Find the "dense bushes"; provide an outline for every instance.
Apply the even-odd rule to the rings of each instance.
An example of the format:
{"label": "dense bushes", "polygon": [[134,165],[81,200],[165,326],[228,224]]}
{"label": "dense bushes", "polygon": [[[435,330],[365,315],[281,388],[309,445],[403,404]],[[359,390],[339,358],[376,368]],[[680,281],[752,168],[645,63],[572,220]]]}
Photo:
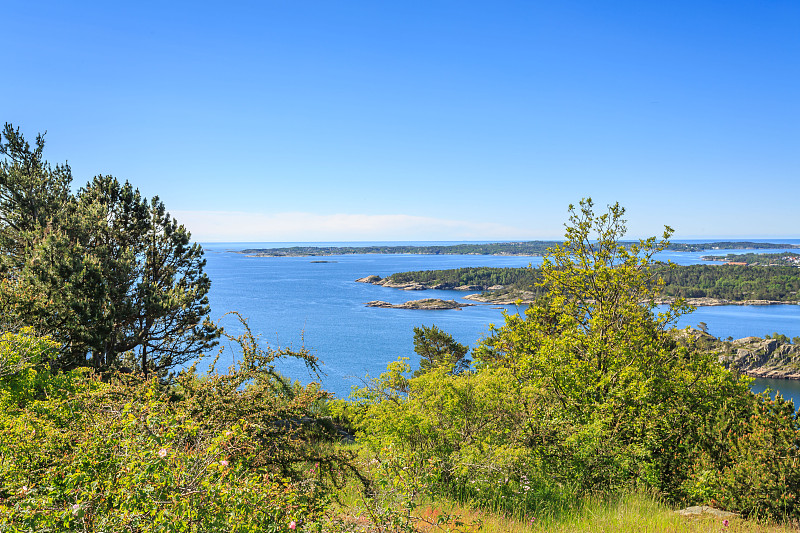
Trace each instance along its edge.
{"label": "dense bushes", "polygon": [[545,259],[542,269],[544,296],[523,315],[511,314],[472,353],[475,364],[470,371],[453,373],[447,364],[408,378],[409,366],[400,360],[340,410],[359,428],[358,438],[381,459],[399,461],[427,482],[426,489],[522,515],[571,506],[590,494],[611,495],[631,490],[655,491],[672,502],[713,504],[748,514],[798,518],[798,420],[790,403],[770,402],[749,392],[749,380],[722,368],[714,356],[678,340],[672,324],[689,309],[679,300],[660,313],[654,313],[664,282],[652,267],[652,256],[666,247],[667,228],[664,241],[647,240],[629,248],[618,243],[625,230],[622,207],[612,206],[606,215],[594,215],[590,200],[572,212],[566,242]]}
{"label": "dense bushes", "polygon": [[690,474],[684,482],[684,490],[693,501],[713,502],[722,507],[740,511],[749,516],[765,516],[775,518],[799,518],[800,511],[800,419],[793,403],[784,400],[779,396],[774,401],[763,395],[751,395],[748,402],[741,404],[739,409],[721,410],[704,425],[706,445],[694,455]]}
{"label": "dense bushes", "polygon": [[[249,334],[240,339],[242,362],[227,373],[202,376],[187,371],[171,386],[133,376],[97,375],[85,369],[53,374],[41,362],[42,355],[57,348],[52,342],[24,334],[4,334],[0,343],[5,371],[0,383],[0,530],[18,531],[286,531],[292,521],[307,531],[319,530],[335,487],[340,486],[350,469],[352,454],[332,445],[339,439],[334,427],[316,411],[328,396],[314,386],[292,385],[273,371],[272,361],[292,353],[259,350]],[[300,355],[313,365],[314,361],[301,351]]]}

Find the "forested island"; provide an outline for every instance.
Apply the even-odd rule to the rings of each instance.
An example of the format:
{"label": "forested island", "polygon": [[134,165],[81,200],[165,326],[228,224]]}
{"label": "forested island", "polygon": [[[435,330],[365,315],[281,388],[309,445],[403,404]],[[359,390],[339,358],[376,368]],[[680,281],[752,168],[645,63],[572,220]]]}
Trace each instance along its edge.
{"label": "forested island", "polygon": [[[651,267],[654,280],[662,276],[666,283],[660,295],[665,301],[680,297],[687,298],[692,305],[798,303],[800,286],[800,270],[794,267],[784,266],[753,267],[738,265],[713,266],[709,265],[668,266],[657,264]],[[530,303],[547,291],[541,285],[541,270],[537,268],[511,268],[467,267],[457,269],[421,271],[396,273],[386,277],[369,276],[356,281],[407,290],[442,289],[447,290],[484,291],[479,294],[469,295],[469,299],[488,303],[510,304],[520,300],[524,303]]]}
{"label": "forested island", "polygon": [[708,261],[722,262],[740,264],[755,266],[789,266],[800,267],[800,254],[792,252],[785,252],[783,253],[756,253],[734,254],[703,256],[702,259]]}
{"label": "forested island", "polygon": [[691,243],[671,242],[666,249],[668,250],[684,252],[699,252],[709,250],[755,249],[785,249],[800,248],[800,245],[781,243],[753,242],[751,241],[717,241],[719,242],[696,243]]}
{"label": "forested island", "polygon": [[[302,246],[267,248],[255,248],[245,249],[238,252],[252,257],[293,257],[368,254],[408,254],[431,255],[496,255],[519,256],[541,256],[561,242],[555,241],[524,241],[520,242],[506,242],[479,244],[430,245],[424,246],[399,245],[371,246]],[[734,242],[721,241],[705,243],[672,243],[665,249],[682,252],[695,252],[709,250],[798,248],[798,245],[779,243],[765,243],[745,241]],[[635,241],[627,241],[619,244],[631,246]]]}

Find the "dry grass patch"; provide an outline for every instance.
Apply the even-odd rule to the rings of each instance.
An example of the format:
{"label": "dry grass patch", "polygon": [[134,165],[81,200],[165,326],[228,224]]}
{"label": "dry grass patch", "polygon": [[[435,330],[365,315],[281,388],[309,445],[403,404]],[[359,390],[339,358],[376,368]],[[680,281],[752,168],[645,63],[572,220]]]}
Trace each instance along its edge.
{"label": "dry grass patch", "polygon": [[426,507],[423,511],[426,518],[437,517],[444,512],[459,516],[465,526],[458,527],[451,523],[439,528],[429,526],[419,529],[424,532],[453,531],[491,533],[597,533],[601,532],[618,533],[781,533],[797,532],[799,528],[788,525],[769,524],[740,518],[728,518],[727,525],[723,518],[707,515],[685,517],[679,515],[667,506],[644,496],[633,495],[626,497],[615,503],[592,502],[587,504],[580,510],[568,515],[535,517],[521,520],[456,504]]}

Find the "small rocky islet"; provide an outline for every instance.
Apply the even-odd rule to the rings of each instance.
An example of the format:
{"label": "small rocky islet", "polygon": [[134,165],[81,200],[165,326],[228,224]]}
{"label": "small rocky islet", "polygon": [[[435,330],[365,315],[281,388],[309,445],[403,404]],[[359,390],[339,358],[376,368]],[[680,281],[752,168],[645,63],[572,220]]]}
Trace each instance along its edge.
{"label": "small rocky islet", "polygon": [[435,310],[459,309],[470,306],[475,304],[461,303],[451,300],[445,300],[433,298],[414,300],[399,304],[392,304],[388,302],[378,300],[366,302],[367,307],[374,307],[398,309]]}

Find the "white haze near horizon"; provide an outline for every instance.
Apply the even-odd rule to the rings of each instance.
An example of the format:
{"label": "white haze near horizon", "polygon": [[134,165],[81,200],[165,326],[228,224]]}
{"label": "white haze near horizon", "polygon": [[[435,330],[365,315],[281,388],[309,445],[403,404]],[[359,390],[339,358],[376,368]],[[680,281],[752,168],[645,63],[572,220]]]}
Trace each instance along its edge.
{"label": "white haze near horizon", "polygon": [[191,231],[193,239],[200,242],[268,242],[291,241],[301,242],[318,241],[372,241],[445,240],[452,241],[475,240],[512,240],[517,236],[521,239],[545,238],[517,228],[497,223],[479,222],[397,214],[377,215],[340,213],[327,215],[301,212],[277,213],[268,214],[231,211],[174,211],[174,217]]}
{"label": "white haze near horizon", "polygon": [[[370,214],[321,214],[302,212],[272,213],[259,213],[236,211],[217,211],[180,210],[171,212],[192,234],[193,240],[197,242],[243,243],[250,242],[296,242],[300,243],[319,242],[408,242],[412,241],[439,242],[497,242],[563,239],[563,225],[554,224],[532,230],[498,223],[453,219],[397,214],[376,215]],[[736,233],[712,235],[679,231],[670,240],[677,241],[693,240],[707,242],[718,240],[768,240],[782,242],[796,241],[800,234],[773,235]],[[625,236],[625,240],[660,236],[664,228],[641,228],[637,227]]]}

